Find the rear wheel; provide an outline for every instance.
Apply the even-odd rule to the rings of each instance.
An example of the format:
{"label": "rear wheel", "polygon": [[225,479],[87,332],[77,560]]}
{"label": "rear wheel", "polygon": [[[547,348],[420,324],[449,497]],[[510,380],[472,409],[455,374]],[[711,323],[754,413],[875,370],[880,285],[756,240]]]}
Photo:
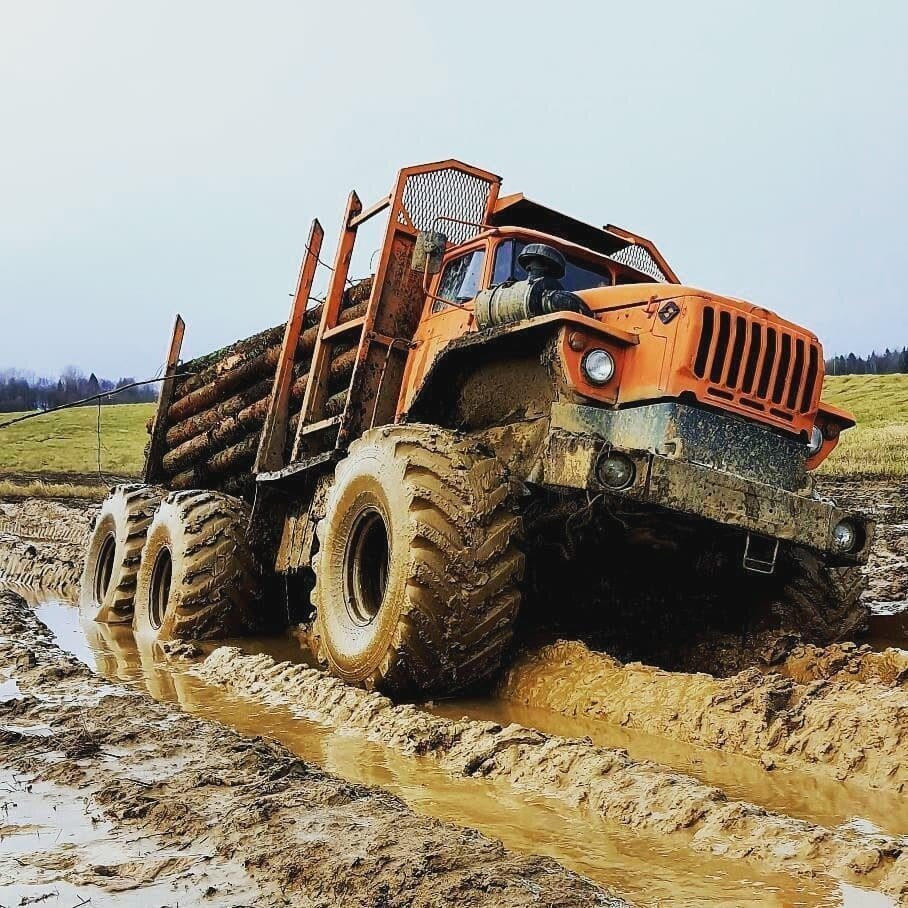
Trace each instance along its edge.
{"label": "rear wheel", "polygon": [[348,456],[338,465],[323,519],[318,523],[319,550],[312,561],[317,581],[311,597],[316,610],[314,633],[318,653],[336,675],[350,682],[398,694],[461,689],[495,672],[509,643],[519,602],[518,584],[524,562],[513,542],[520,523],[513,507],[506,469],[487,450],[458,434],[433,427],[410,425],[370,431],[350,446]]}
{"label": "rear wheel", "polygon": [[242,500],[210,491],[184,491],[170,494],[161,504],[149,529],[137,580],[133,628],[139,633],[163,640],[212,638],[238,635],[254,628],[261,619],[259,571],[246,537],[250,509]]}
{"label": "rear wheel", "polygon": [[117,486],[102,504],[94,523],[87,545],[81,582],[80,607],[83,616],[89,620],[104,623],[129,623],[132,619],[137,574],[147,531],[164,492],[156,487],[135,484]]}

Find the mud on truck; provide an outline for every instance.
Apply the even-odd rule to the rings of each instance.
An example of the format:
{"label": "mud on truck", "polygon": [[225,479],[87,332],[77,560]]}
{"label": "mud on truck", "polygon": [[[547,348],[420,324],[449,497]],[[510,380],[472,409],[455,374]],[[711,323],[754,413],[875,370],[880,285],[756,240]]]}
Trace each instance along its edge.
{"label": "mud on truck", "polygon": [[[815,494],[812,474],[855,420],[820,399],[825,365],[815,335],[757,305],[683,285],[651,241],[613,225],[594,227],[517,194],[501,195],[499,176],[450,160],[401,170],[389,194],[368,208],[350,193],[324,301],[311,305],[323,229],[313,221],[288,321],[196,360],[180,361],[183,319],[175,323],[156,415],[150,423],[144,482],[117,488],[102,506],[88,544],[81,592],[83,612],[94,621],[127,623],[159,640],[237,635],[284,621],[311,621],[313,648],[330,671],[349,682],[403,696],[464,689],[493,674],[506,659],[517,625],[530,636],[539,627],[578,629],[602,644],[648,656],[684,645],[693,630],[710,624],[735,634],[768,628],[820,643],[855,634],[867,619],[860,601],[860,569],[870,546],[873,522]],[[372,276],[354,281],[348,272],[359,226],[380,214],[387,220]]]}

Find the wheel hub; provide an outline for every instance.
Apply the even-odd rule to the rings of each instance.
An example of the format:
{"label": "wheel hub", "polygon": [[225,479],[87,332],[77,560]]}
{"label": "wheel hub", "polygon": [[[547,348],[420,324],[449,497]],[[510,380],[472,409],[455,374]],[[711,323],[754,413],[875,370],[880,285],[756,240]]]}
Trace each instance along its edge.
{"label": "wheel hub", "polygon": [[345,605],[350,619],[359,626],[367,626],[374,621],[382,605],[387,584],[389,561],[389,544],[387,528],[382,514],[375,508],[369,507],[362,511],[354,521],[345,553],[344,586]]}
{"label": "wheel hub", "polygon": [[159,551],[153,568],[149,593],[149,620],[156,630],[162,626],[170,593],[172,573],[172,556],[170,550],[165,547]]}

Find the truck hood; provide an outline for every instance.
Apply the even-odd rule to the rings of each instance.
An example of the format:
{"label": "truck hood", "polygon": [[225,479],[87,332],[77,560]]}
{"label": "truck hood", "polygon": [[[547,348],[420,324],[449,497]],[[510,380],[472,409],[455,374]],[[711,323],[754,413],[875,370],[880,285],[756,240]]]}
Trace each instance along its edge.
{"label": "truck hood", "polygon": [[637,305],[642,306],[653,304],[657,307],[670,300],[680,301],[685,298],[699,298],[705,301],[719,303],[727,307],[739,310],[744,314],[770,320],[785,328],[796,331],[816,342],[816,336],[802,326],[781,317],[777,313],[744,300],[685,285],[647,282],[589,289],[575,292],[597,317],[611,311]]}

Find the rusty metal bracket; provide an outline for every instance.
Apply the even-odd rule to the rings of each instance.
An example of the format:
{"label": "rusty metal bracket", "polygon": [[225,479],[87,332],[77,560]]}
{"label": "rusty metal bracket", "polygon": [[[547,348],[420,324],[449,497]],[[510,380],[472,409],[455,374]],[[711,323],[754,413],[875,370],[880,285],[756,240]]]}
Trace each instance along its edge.
{"label": "rusty metal bracket", "polygon": [[280,470],[284,465],[284,454],[288,423],[288,405],[296,351],[301,332],[319,258],[324,232],[318,220],[314,218],[311,228],[289,317],[287,321],[267,414],[261,436],[254,468],[255,473]]}
{"label": "rusty metal bracket", "polygon": [[180,353],[185,330],[185,322],[178,313],[175,320],[167,355],[165,370],[165,379],[162,384],[145,464],[144,479],[146,483],[153,483],[161,478],[161,464],[167,424],[167,415],[172,400],[175,381],[174,377],[180,360]]}

